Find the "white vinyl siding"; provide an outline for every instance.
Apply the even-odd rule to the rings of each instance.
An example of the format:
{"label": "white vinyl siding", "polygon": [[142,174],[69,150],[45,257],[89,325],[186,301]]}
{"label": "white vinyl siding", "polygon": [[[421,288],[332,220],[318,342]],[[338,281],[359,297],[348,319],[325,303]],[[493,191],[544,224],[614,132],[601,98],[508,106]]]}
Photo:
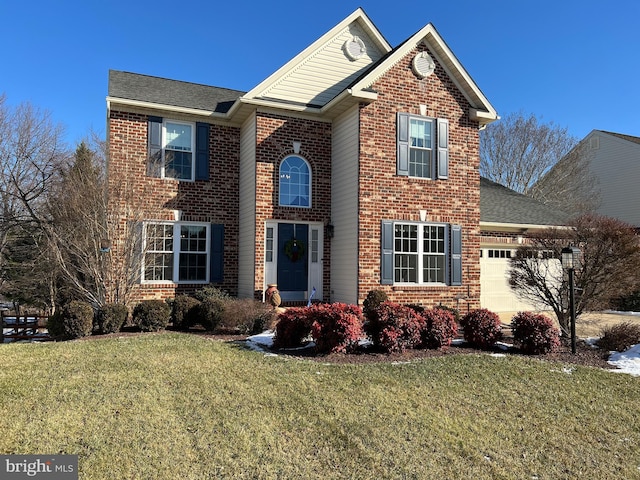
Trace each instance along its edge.
{"label": "white vinyl siding", "polygon": [[[598,209],[599,214],[616,218],[638,227],[640,226],[640,190],[637,185],[640,180],[640,144],[601,132],[594,132],[589,140],[585,153],[590,160],[590,170],[596,176],[600,193],[601,204]],[[599,139],[599,149],[589,149],[590,141],[596,134]]]}
{"label": "white vinyl siding", "polygon": [[[316,52],[312,52],[300,63],[292,66],[291,70],[278,82],[260,93],[259,97],[283,99],[303,104],[324,105],[341,92],[367,68],[382,57],[383,52],[375,48],[375,44],[358,25],[353,24],[333,39],[319,48]],[[343,46],[347,40],[351,40],[354,36],[358,36],[367,46],[367,50],[364,56],[355,61],[351,61],[344,55]]]}
{"label": "white vinyl siding", "polygon": [[331,301],[357,304],[358,300],[358,241],[359,235],[358,212],[358,156],[359,152],[358,135],[359,123],[358,108],[354,107],[336,119],[333,126],[332,147],[332,161],[331,218],[336,234],[330,241],[331,247]]}
{"label": "white vinyl siding", "polygon": [[239,233],[238,246],[239,250],[238,271],[238,297],[243,298],[253,298],[255,289],[263,287],[255,284],[255,274],[256,212],[255,200],[256,196],[256,167],[255,154],[256,120],[254,114],[242,125],[240,139],[240,167],[239,190]]}

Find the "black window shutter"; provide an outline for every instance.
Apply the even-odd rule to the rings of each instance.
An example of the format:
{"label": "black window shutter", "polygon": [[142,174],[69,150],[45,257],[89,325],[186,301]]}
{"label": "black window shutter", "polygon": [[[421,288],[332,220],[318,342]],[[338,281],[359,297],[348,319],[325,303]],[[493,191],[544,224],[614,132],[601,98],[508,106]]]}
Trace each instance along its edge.
{"label": "black window shutter", "polygon": [[444,119],[437,119],[437,179],[448,179],[449,157],[448,137],[449,125],[448,120]]}
{"label": "black window shutter", "polygon": [[393,222],[389,221],[382,221],[381,244],[381,284],[393,284],[394,276],[393,248],[394,244],[393,235]]}
{"label": "black window shutter", "polygon": [[162,124],[163,120],[161,117],[149,116],[148,119],[148,151],[147,174],[148,176],[157,177],[161,177],[162,161]]}
{"label": "black window shutter", "polygon": [[219,283],[223,281],[224,277],[224,224],[211,224],[210,273],[210,283]]}
{"label": "black window shutter", "polygon": [[405,113],[397,113],[397,175],[408,176],[409,174],[409,115]]}
{"label": "black window shutter", "polygon": [[209,124],[197,122],[196,125],[196,156],[195,179],[198,180],[209,180]]}
{"label": "black window shutter", "polygon": [[451,252],[450,259],[451,265],[450,272],[450,284],[456,286],[462,285],[462,230],[460,225],[451,225],[450,229],[451,233]]}

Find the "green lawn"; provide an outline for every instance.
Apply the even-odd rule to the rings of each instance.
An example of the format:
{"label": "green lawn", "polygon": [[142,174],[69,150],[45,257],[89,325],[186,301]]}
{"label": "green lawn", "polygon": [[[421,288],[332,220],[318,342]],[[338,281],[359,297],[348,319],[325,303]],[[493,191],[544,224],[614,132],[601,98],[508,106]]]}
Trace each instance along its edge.
{"label": "green lawn", "polygon": [[496,479],[640,478],[640,379],[619,373],[548,363],[518,356],[452,355],[405,364],[330,365],[311,361],[269,356],[234,345],[186,334],[166,333],[97,340],[38,344],[8,344],[0,346],[0,454],[78,454],[81,479],[336,478]]}

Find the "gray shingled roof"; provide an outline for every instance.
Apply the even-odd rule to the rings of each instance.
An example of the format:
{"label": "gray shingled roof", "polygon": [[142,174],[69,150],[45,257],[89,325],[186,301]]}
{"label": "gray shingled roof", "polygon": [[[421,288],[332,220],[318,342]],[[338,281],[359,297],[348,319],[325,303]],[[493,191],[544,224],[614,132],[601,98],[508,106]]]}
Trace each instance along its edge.
{"label": "gray shingled roof", "polygon": [[226,113],[237,99],[246,92],[191,83],[114,70],[109,70],[108,96],[118,98],[167,105],[212,111],[220,113]]}
{"label": "gray shingled roof", "polygon": [[566,224],[569,219],[569,215],[548,206],[530,197],[526,196],[481,176],[480,189],[480,218],[482,222],[557,226]]}

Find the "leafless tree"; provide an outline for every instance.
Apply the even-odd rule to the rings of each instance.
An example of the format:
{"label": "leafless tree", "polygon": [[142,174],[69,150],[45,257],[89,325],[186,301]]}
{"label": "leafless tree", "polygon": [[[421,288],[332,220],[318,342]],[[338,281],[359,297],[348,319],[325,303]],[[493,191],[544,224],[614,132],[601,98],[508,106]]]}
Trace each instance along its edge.
{"label": "leafless tree", "polygon": [[511,260],[510,271],[510,284],[520,297],[534,304],[545,306],[553,310],[564,333],[568,335],[570,316],[567,299],[568,279],[560,264],[561,250],[568,245],[578,246],[582,253],[582,267],[575,272],[576,302],[576,316],[588,311],[596,311],[608,307],[613,299],[626,295],[638,289],[639,280],[637,273],[640,269],[640,242],[631,226],[616,219],[588,214],[576,218],[569,228],[550,228],[533,239],[531,245],[521,246]]}
{"label": "leafless tree", "polygon": [[480,133],[480,174],[522,194],[529,194],[536,183],[552,166],[573,148],[578,140],[569,134],[567,128],[562,128],[551,123],[544,123],[533,114],[527,116],[520,112],[510,114],[499,121],[491,124]]}

